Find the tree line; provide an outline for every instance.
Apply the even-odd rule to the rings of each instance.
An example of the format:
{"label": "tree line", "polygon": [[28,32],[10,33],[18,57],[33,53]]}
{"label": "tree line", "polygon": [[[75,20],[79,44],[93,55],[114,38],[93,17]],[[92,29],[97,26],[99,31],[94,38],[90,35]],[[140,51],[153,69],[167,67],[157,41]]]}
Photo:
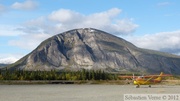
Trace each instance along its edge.
{"label": "tree line", "polygon": [[5,70],[0,70],[0,80],[117,80],[118,78],[119,77],[115,74],[109,73],[102,70],[87,70],[85,69],[77,71],[58,71],[54,70],[48,71],[28,71],[18,70],[10,71],[7,69]]}

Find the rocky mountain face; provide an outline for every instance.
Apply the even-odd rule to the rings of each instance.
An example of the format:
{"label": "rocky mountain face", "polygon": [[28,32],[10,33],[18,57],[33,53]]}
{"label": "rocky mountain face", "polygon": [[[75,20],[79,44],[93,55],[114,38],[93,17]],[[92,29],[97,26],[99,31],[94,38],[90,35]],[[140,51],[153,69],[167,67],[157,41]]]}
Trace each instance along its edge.
{"label": "rocky mountain face", "polygon": [[40,70],[49,70],[53,69],[62,70],[68,69],[69,70],[78,70],[83,68],[88,69],[102,69],[111,72],[128,72],[126,71],[135,72],[157,73],[161,72],[176,74],[180,74],[180,57],[166,53],[150,50],[142,49],[137,47],[121,38],[112,35],[102,31],[96,29],[90,28],[83,28],[81,29],[76,29],[65,32],[54,36],[48,39],[43,42],[33,51],[15,63],[7,67],[12,70],[17,69],[27,70],[31,71]]}

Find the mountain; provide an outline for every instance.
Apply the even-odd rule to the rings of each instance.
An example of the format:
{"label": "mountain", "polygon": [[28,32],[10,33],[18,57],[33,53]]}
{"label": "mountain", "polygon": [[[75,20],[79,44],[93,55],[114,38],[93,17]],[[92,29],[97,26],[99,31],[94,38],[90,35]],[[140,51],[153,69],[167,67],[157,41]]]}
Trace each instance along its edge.
{"label": "mountain", "polygon": [[10,64],[1,64],[0,62],[0,68],[2,68]]}
{"label": "mountain", "polygon": [[102,69],[111,72],[128,72],[151,73],[157,73],[161,72],[176,74],[180,74],[180,57],[170,54],[151,50],[143,49],[137,47],[131,43],[121,38],[114,36],[103,31],[91,28],[82,28],[80,29],[76,29],[65,32],[54,36],[44,41],[34,50],[29,54],[24,57],[15,63],[7,67],[11,70],[18,69],[31,71],[40,70],[49,70],[53,69],[62,70],[78,70],[83,68],[88,69]]}

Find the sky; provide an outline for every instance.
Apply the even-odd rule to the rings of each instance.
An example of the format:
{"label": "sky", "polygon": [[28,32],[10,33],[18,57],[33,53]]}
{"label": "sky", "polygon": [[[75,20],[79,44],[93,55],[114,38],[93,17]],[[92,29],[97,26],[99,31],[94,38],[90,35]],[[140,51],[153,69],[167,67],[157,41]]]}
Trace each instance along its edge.
{"label": "sky", "polygon": [[0,63],[12,63],[16,61],[26,55],[32,51],[44,40],[52,36],[72,29],[89,27],[99,29],[107,32],[119,37],[123,38],[128,41],[132,43],[138,47],[143,48],[166,52],[173,54],[180,55],[180,0],[0,0]]}

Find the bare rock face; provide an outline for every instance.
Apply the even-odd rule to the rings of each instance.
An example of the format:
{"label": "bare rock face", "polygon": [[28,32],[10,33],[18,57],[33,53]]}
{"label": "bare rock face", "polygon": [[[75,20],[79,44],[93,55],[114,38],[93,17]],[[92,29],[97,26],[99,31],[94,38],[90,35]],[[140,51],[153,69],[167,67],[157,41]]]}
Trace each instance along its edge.
{"label": "bare rock face", "polygon": [[126,41],[120,38],[99,30],[91,28],[83,28],[81,29],[76,29],[65,32],[54,36],[46,40],[39,45],[36,49],[26,56],[10,66],[9,69],[18,69],[34,71],[35,70],[48,70],[55,69],[60,70],[67,69],[74,70],[78,70],[83,68],[88,69],[103,69],[112,72],[112,71],[123,72],[129,71],[132,72],[164,72],[169,73],[180,74],[180,57],[173,55],[169,54],[145,49],[141,49]]}

